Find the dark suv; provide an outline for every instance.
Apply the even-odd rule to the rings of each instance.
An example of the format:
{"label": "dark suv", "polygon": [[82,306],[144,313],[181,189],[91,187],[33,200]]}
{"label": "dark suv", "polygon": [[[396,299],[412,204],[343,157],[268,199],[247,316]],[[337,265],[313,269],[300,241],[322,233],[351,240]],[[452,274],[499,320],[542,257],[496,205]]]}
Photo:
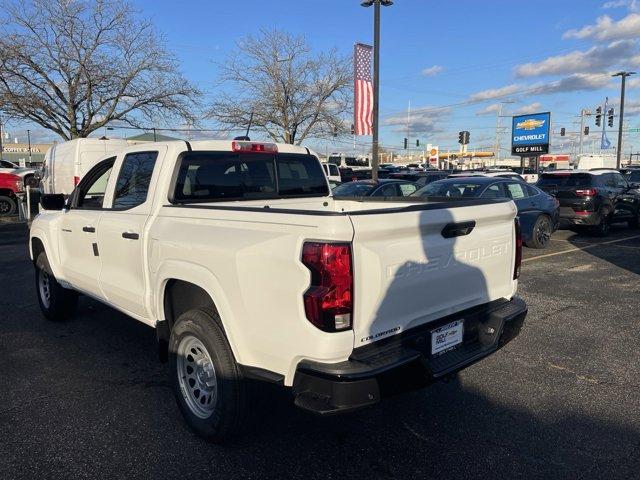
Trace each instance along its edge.
{"label": "dark suv", "polygon": [[555,196],[560,201],[560,219],[561,225],[576,230],[586,226],[599,235],[607,235],[611,223],[626,222],[633,228],[640,227],[639,207],[640,203],[640,191],[636,189],[636,185],[630,185],[620,172],[613,170],[594,170],[590,171],[561,171],[541,174],[537,186],[548,193]]}

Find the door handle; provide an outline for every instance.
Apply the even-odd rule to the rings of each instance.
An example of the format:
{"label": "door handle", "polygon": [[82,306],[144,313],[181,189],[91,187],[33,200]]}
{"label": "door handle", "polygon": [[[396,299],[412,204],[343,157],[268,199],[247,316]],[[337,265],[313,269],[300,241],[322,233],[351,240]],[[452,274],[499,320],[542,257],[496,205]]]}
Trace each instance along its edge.
{"label": "door handle", "polygon": [[444,238],[451,238],[455,237],[468,235],[475,228],[476,222],[474,221],[467,221],[469,222],[451,223],[447,224],[443,229],[441,233]]}
{"label": "door handle", "polygon": [[83,232],[94,233],[95,233],[95,227],[87,226],[86,226],[82,228]]}
{"label": "door handle", "polygon": [[123,232],[122,235],[123,238],[127,239],[138,240],[139,238],[139,234],[137,233],[127,232]]}

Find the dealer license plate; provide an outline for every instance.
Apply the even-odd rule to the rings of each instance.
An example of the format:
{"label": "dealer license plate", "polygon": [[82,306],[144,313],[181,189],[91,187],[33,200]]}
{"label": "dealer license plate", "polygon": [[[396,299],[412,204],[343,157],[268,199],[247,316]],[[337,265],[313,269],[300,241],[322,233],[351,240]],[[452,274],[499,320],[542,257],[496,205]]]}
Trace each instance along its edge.
{"label": "dealer license plate", "polygon": [[457,320],[431,331],[431,351],[432,355],[438,355],[450,350],[463,341],[463,320]]}

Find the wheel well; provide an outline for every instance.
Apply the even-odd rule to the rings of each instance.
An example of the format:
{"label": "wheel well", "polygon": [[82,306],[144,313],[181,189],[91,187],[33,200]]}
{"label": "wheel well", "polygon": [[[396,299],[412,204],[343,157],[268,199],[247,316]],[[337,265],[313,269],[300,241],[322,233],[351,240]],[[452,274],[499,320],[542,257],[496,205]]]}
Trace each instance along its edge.
{"label": "wheel well", "polygon": [[33,238],[31,243],[31,247],[33,259],[34,264],[40,254],[41,253],[45,251],[45,250],[44,246],[42,242],[39,238]]}
{"label": "wheel well", "polygon": [[200,287],[192,283],[180,280],[170,279],[166,285],[164,295],[164,314],[170,331],[177,319],[186,311],[196,308],[203,308],[207,307],[216,309],[214,302],[208,293]]}
{"label": "wheel well", "polygon": [[0,189],[0,196],[7,196],[12,197],[14,196],[14,192],[12,190],[8,189]]}

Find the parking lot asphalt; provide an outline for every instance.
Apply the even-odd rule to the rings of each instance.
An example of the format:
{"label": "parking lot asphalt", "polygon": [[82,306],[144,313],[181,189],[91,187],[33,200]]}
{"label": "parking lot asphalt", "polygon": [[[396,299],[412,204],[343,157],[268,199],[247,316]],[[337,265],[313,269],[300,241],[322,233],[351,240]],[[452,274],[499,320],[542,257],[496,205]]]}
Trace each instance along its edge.
{"label": "parking lot asphalt", "polygon": [[183,422],[169,386],[166,366],[157,361],[154,330],[91,300],[82,297],[77,317],[61,325],[45,321],[39,312],[23,226],[0,224],[0,479],[65,478],[358,478],[511,479],[638,478],[640,455],[640,232],[619,227],[603,240],[560,230],[547,250],[526,250],[519,293],[528,302],[529,314],[521,335],[499,352],[462,372],[458,380],[387,399],[375,407],[344,416],[318,419],[295,408],[287,391],[265,386],[254,390],[250,426],[244,436],[227,447],[209,444],[192,435]]}

